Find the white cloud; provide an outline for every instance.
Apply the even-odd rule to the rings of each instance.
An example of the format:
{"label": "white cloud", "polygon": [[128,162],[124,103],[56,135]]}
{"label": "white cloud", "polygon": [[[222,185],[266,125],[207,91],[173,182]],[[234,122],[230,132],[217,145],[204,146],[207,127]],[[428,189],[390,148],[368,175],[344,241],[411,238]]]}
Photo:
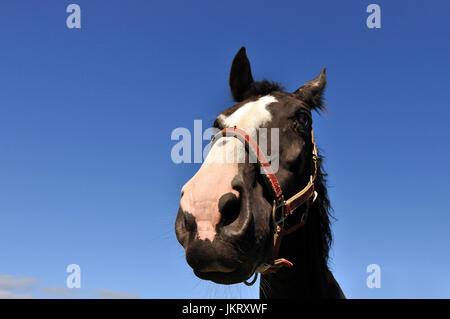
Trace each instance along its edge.
{"label": "white cloud", "polygon": [[34,285],[39,281],[39,279],[31,277],[21,276],[5,275],[1,275],[0,273],[0,290],[20,290],[28,292],[32,290]]}
{"label": "white cloud", "polygon": [[30,294],[22,294],[14,293],[10,291],[6,290],[0,290],[0,299],[31,299],[34,297]]}
{"label": "white cloud", "polygon": [[61,297],[68,297],[72,296],[76,294],[76,289],[69,289],[57,287],[47,287],[43,289],[43,292],[47,294],[56,296]]}
{"label": "white cloud", "polygon": [[[8,275],[0,274],[0,299],[30,299],[35,298],[30,292],[35,290],[36,284],[40,281],[38,278],[22,276]],[[107,289],[99,289],[92,292],[95,298],[104,299],[141,299],[136,293],[114,291]],[[41,290],[44,294],[60,297],[73,297],[78,293],[77,289],[71,289],[59,287],[46,287]]]}
{"label": "white cloud", "polygon": [[133,293],[127,292],[119,292],[113,291],[106,289],[99,289],[94,291],[94,295],[98,298],[105,299],[139,299],[141,298],[137,295]]}

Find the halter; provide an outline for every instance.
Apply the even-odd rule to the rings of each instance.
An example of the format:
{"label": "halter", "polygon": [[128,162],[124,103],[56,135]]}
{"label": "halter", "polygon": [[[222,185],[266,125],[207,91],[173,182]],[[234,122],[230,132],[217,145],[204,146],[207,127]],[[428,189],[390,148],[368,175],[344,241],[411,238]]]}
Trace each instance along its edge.
{"label": "halter", "polygon": [[[274,272],[284,266],[292,267],[293,263],[283,258],[277,258],[282,237],[299,229],[305,225],[308,215],[309,206],[317,197],[317,192],[315,191],[314,184],[317,174],[317,167],[318,157],[317,148],[315,143],[313,130],[311,128],[311,137],[313,146],[312,157],[314,165],[314,171],[309,180],[308,184],[301,190],[290,198],[285,200],[280,184],[269,162],[257,143],[245,130],[234,127],[235,128],[226,128],[217,133],[211,141],[211,147],[221,137],[234,137],[239,139],[245,146],[249,153],[253,154],[257,160],[258,165],[262,168],[266,183],[271,191],[273,196],[272,217],[274,225],[274,247],[269,262],[258,267],[255,272],[255,278],[249,283],[245,281],[245,285],[252,285],[256,280],[257,273],[266,274]],[[300,222],[288,229],[284,229],[284,222],[286,218],[293,214],[296,209],[307,202],[307,208],[301,217]]]}

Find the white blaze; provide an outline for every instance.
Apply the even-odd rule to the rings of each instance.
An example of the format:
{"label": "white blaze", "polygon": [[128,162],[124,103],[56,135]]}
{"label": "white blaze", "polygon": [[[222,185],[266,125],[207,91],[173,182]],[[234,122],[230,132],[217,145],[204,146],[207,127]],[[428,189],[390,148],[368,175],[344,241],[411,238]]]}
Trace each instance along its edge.
{"label": "white blaze", "polygon": [[272,117],[270,112],[267,110],[267,106],[272,103],[277,102],[276,98],[270,95],[267,95],[255,101],[249,102],[242,106],[229,116],[225,116],[221,114],[218,118],[225,127],[233,127],[235,126],[242,129],[258,128],[267,123],[271,121]]}

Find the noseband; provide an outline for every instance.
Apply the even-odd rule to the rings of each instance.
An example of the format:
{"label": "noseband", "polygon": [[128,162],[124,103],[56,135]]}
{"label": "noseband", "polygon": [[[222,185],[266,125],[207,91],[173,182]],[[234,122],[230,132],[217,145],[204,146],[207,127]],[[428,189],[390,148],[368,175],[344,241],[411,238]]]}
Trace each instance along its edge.
{"label": "noseband", "polygon": [[[279,182],[269,162],[260,148],[257,142],[244,130],[235,127],[233,128],[226,128],[217,133],[211,141],[211,146],[222,137],[233,137],[237,138],[244,144],[246,148],[257,160],[258,166],[262,168],[266,183],[271,192],[273,197],[272,218],[274,225],[274,247],[269,262],[261,265],[255,270],[255,277],[250,283],[244,282],[247,285],[252,285],[256,280],[257,273],[266,274],[274,272],[284,266],[292,267],[293,263],[283,258],[277,258],[282,237],[299,229],[305,225],[308,215],[309,205],[317,198],[317,194],[314,183],[317,175],[318,157],[317,148],[315,143],[313,130],[311,128],[311,136],[313,148],[312,153],[312,158],[314,165],[314,171],[305,187],[287,200],[285,200],[284,195]],[[301,217],[299,222],[290,228],[285,229],[284,221],[296,211],[294,210],[306,203],[307,207]]]}

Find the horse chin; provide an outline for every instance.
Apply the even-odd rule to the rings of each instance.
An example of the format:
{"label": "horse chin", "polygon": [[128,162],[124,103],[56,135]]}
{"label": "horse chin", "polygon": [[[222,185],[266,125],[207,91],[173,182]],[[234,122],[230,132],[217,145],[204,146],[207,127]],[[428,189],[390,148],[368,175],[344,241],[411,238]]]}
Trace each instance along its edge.
{"label": "horse chin", "polygon": [[240,283],[250,278],[253,273],[253,267],[242,267],[230,272],[205,272],[194,270],[194,274],[199,278],[205,280],[209,280],[215,283],[220,284],[228,285]]}

